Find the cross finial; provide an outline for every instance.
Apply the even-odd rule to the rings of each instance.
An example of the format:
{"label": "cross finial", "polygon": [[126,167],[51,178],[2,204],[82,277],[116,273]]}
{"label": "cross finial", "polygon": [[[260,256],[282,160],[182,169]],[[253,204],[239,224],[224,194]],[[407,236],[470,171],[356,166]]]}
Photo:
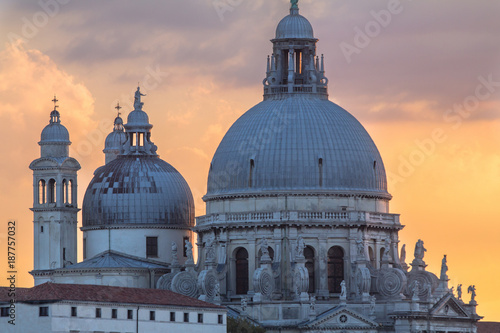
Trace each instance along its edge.
{"label": "cross finial", "polygon": [[119,118],[121,114],[120,111],[121,107],[122,108],[119,104],[119,102],[118,102],[116,107],[114,108],[117,109],[118,115]]}
{"label": "cross finial", "polygon": [[56,97],[56,95],[54,95],[54,99],[52,100],[54,103],[54,110],[57,110],[58,105],[56,104],[58,101]]}
{"label": "cross finial", "polygon": [[298,1],[300,0],[291,0],[291,9],[298,9]]}

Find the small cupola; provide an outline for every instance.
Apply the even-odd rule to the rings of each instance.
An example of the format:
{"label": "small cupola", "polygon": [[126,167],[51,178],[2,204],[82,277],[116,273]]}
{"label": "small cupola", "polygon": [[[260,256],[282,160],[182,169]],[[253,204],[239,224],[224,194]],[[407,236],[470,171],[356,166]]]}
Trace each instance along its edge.
{"label": "small cupola", "polygon": [[60,113],[57,109],[58,108],[56,95],[52,101],[54,102],[54,108],[52,112],[51,110],[49,124],[42,130],[41,137],[39,144],[41,148],[41,157],[67,157],[69,153],[69,145],[71,144],[68,130],[61,124]]}

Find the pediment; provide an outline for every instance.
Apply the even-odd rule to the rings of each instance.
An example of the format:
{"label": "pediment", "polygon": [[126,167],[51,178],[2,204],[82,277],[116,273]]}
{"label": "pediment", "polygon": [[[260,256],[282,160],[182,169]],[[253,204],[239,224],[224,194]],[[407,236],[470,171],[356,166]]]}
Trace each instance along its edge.
{"label": "pediment", "polygon": [[351,330],[363,330],[363,332],[372,332],[371,329],[376,332],[378,324],[372,320],[352,310],[343,307],[341,308],[335,308],[321,314],[314,319],[302,325],[305,328],[325,330],[323,329],[344,331],[345,329]]}
{"label": "pediment", "polygon": [[32,162],[29,167],[33,170],[38,169],[46,169],[61,168],[74,169],[79,170],[81,167],[77,160],[73,158],[69,157],[44,157],[37,159]]}
{"label": "pediment", "polygon": [[50,158],[40,158],[36,160],[35,160],[30,164],[29,168],[32,169],[38,169],[51,168],[55,168],[59,167],[59,163],[55,160]]}
{"label": "pediment", "polygon": [[449,293],[436,303],[434,307],[431,309],[430,314],[433,316],[446,317],[455,318],[459,317],[460,318],[469,318],[470,316],[464,308],[460,301],[457,300],[453,295]]}
{"label": "pediment", "polygon": [[62,168],[78,169],[82,168],[81,167],[79,163],[76,159],[72,158],[67,158],[61,165]]}

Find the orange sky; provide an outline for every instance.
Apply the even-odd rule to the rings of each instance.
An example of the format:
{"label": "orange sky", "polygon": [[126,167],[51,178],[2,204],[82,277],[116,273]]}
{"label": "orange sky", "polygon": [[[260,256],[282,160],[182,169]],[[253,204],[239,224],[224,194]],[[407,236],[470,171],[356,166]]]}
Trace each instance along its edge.
{"label": "orange sky", "polygon": [[[104,163],[103,143],[115,114],[113,107],[119,99],[124,106],[132,98],[138,80],[145,87],[144,108],[154,126],[152,136],[162,158],[178,169],[187,180],[195,197],[197,216],[205,213],[201,196],[205,193],[209,162],[228,127],[244,112],[262,99],[261,83],[265,73],[265,58],[271,51],[271,40],[277,22],[287,14],[287,1],[244,0],[222,10],[209,1],[173,1],[156,2],[108,1],[73,2],[46,10],[35,2],[8,0],[0,4],[0,130],[2,134],[0,192],[0,281],[5,281],[7,220],[14,219],[18,222],[17,241],[18,286],[32,286],[32,278],[27,272],[32,269],[32,175],[27,165],[39,155],[40,132],[48,122],[54,93],[58,95],[62,122],[69,130],[72,143],[71,154],[83,165],[79,175],[79,203],[95,169]],[[450,1],[419,3],[401,0],[401,13],[392,15],[390,23],[348,60],[342,52],[341,43],[355,44],[356,32],[375,20],[373,14],[388,8],[388,1],[361,1],[301,0],[301,11],[314,25],[320,53],[325,53],[331,99],[345,108],[362,122],[379,148],[389,176],[389,191],[393,196],[391,212],[400,214],[405,228],[400,234],[401,244],[407,244],[410,262],[415,241],[423,238],[427,251],[425,259],[431,271],[438,274],[443,254],[447,254],[451,285],[477,285],[478,314],[490,321],[500,321],[500,289],[497,282],[500,247],[500,206],[496,202],[500,196],[500,52],[498,12],[499,5],[490,1]],[[10,43],[19,37],[25,42]]]}

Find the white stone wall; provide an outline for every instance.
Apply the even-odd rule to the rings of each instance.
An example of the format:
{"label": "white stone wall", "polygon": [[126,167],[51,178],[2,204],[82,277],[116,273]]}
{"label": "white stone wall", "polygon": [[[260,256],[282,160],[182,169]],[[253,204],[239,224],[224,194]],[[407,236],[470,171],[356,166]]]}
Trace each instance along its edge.
{"label": "white stone wall", "polygon": [[[226,333],[226,309],[204,309],[182,308],[177,307],[115,304],[67,302],[36,305],[18,303],[16,310],[16,326],[8,324],[8,318],[0,317],[0,332],[5,333],[46,333],[50,332],[59,333],[78,332],[82,333],[105,332],[118,332],[123,333],[136,332],[137,320],[137,311],[139,311],[139,332],[176,332],[205,333]],[[39,306],[49,306],[49,317],[39,317]],[[184,312],[190,313],[190,323],[183,322]],[[170,311],[176,312],[176,322],[170,322]],[[71,317],[71,307],[77,307],[77,317]],[[127,319],[127,310],[133,310],[133,319]],[[112,309],[117,309],[117,319],[111,318]],[[101,318],[96,318],[96,308],[101,308]],[[198,323],[198,313],[203,313],[203,323]],[[150,311],[155,311],[155,321],[150,320]],[[223,324],[218,323],[218,315],[223,315]]]}
{"label": "white stone wall", "polygon": [[146,237],[158,237],[158,257],[150,257],[150,259],[167,263],[171,263],[171,254],[172,242],[176,242],[178,249],[178,257],[180,263],[184,263],[185,259],[183,252],[184,245],[182,243],[184,237],[189,237],[194,247],[194,242],[191,231],[182,229],[166,229],[144,228],[131,228],[129,229],[121,228],[119,229],[111,229],[85,230],[83,236],[86,241],[86,253],[85,257],[88,259],[93,257],[98,254],[111,249],[114,251],[123,253],[142,258],[146,258]]}

